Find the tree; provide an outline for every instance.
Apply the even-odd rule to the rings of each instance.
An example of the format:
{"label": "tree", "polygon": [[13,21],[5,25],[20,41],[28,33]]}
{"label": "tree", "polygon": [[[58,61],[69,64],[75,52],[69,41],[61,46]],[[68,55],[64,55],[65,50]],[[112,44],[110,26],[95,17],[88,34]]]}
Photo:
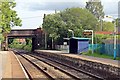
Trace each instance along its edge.
{"label": "tree", "polygon": [[52,38],[52,47],[53,49],[53,44],[54,40],[56,40],[60,35],[58,33],[59,29],[61,25],[61,18],[57,12],[56,14],[52,15],[50,14],[46,16],[44,16],[43,23],[43,27],[45,31],[46,33],[47,31],[48,36]]}
{"label": "tree", "polygon": [[50,14],[45,16],[43,20],[43,29],[48,33],[50,37],[52,37],[57,40],[57,39],[61,39],[62,37],[62,39],[66,37],[70,37],[71,35],[69,31],[67,30],[69,29],[73,30],[76,37],[81,37],[82,35],[83,29],[91,29],[95,30],[97,28],[95,28],[97,23],[97,19],[95,18],[93,14],[90,13],[87,9],[79,8],[68,8],[70,9],[66,9],[60,12],[61,13]]}
{"label": "tree", "polygon": [[21,21],[17,14],[15,10],[12,9],[16,6],[16,3],[12,2],[2,2],[1,8],[0,12],[1,10],[1,16],[2,14],[1,19],[2,19],[1,24],[3,32],[3,33],[6,32],[4,33],[9,33],[11,29],[11,27],[17,26],[21,26],[21,24],[22,26]]}
{"label": "tree", "polygon": [[82,36],[82,34],[83,30],[87,29],[91,29],[95,30],[97,28],[95,28],[97,23],[97,19],[94,17],[95,16],[91,14],[87,9],[77,8],[69,8],[71,9],[67,9],[62,12],[61,13],[61,17],[62,15],[63,22],[64,22],[68,25],[66,26],[68,31],[68,29],[70,29],[74,31],[75,32],[75,36]]}
{"label": "tree", "polygon": [[104,20],[103,25],[103,31],[114,31],[114,24],[111,22],[105,22]]}
{"label": "tree", "polygon": [[86,7],[85,5],[86,9],[87,9],[98,19],[100,19],[104,17],[104,14],[103,7],[100,0],[88,0],[90,1],[86,2]]}
{"label": "tree", "polygon": [[7,34],[11,31],[11,27],[17,26],[21,26],[21,24],[22,26],[21,21],[17,14],[15,10],[12,9],[16,6],[16,3],[14,2],[2,2],[0,5],[0,15],[1,19],[0,24],[0,31],[3,36],[4,34],[4,37],[6,41],[6,47],[7,45]]}

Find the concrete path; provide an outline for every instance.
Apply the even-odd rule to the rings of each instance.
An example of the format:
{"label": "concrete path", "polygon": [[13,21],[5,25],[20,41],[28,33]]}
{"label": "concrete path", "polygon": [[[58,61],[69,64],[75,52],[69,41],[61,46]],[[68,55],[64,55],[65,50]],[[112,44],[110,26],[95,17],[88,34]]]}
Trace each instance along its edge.
{"label": "concrete path", "polygon": [[0,51],[0,79],[2,79],[3,73],[5,69],[5,65],[7,60],[7,55],[6,57],[7,53],[6,51]]}
{"label": "concrete path", "polygon": [[5,79],[6,78],[10,78],[8,79],[15,78],[23,78],[21,79],[26,78],[26,74],[20,64],[17,58],[12,51],[0,51],[0,80],[1,80],[1,78]]}
{"label": "concrete path", "polygon": [[2,79],[2,54],[0,52],[0,80]]}

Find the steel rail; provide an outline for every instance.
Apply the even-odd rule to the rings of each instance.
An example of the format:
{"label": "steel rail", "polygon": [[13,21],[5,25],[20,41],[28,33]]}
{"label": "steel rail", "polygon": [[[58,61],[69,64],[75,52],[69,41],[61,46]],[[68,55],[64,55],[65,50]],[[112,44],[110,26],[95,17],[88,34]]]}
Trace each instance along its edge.
{"label": "steel rail", "polygon": [[[45,59],[49,60],[49,62],[41,59],[39,58],[38,57],[38,56],[36,56],[31,54],[27,54],[35,58],[48,64],[58,69],[60,69],[53,64],[51,64],[50,61],[54,62],[63,66],[65,66],[79,72],[94,78],[96,79],[103,80],[103,78],[92,74],[79,69],[77,69],[69,65],[65,64],[62,63],[54,60],[50,59],[44,57],[44,58]],[[69,73],[66,71],[64,72],[67,72],[66,74],[69,74],[72,76],[76,76],[74,75],[70,73]],[[80,79],[78,76],[77,79]],[[42,56],[39,56],[40,57],[42,57],[43,58]],[[63,71],[65,70],[61,70]]]}
{"label": "steel rail", "polygon": [[[56,60],[56,61],[50,58],[40,55],[37,54],[37,56],[41,57],[50,61],[63,65],[70,68],[83,73],[84,74],[88,75],[96,79],[103,80],[105,79],[101,77],[88,72],[84,71],[80,69],[78,69],[74,67],[60,62]],[[34,57],[36,55],[31,54],[27,54],[33,56]],[[37,58],[40,60],[42,59]]]}
{"label": "steel rail", "polygon": [[[30,63],[34,66],[39,70],[43,72],[48,78],[50,80],[56,80],[54,78],[42,69],[36,64],[31,61],[27,58],[21,54],[17,53],[18,54]],[[32,80],[32,78],[28,72],[27,70],[28,75],[30,79],[31,80]],[[24,65],[23,66],[24,68]]]}

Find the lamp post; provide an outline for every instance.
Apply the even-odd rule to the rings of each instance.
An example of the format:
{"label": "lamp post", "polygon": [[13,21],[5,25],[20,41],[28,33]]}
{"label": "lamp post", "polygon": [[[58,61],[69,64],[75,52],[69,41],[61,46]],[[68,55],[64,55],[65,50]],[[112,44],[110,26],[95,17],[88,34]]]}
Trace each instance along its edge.
{"label": "lamp post", "polygon": [[84,32],[92,32],[92,55],[94,53],[93,44],[94,44],[93,41],[94,36],[93,35],[93,30],[84,30]]}
{"label": "lamp post", "polygon": [[116,44],[116,22],[115,18],[114,18],[111,16],[107,16],[105,17],[113,19],[114,23],[114,61],[116,58],[117,53]]}
{"label": "lamp post", "polygon": [[69,29],[67,30],[71,32],[72,32],[72,37],[74,37],[74,33],[73,30]]}

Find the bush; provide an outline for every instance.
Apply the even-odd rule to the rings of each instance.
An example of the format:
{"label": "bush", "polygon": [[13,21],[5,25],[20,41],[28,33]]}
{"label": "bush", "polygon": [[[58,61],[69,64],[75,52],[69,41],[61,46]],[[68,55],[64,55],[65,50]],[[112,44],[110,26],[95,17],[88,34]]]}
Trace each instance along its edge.
{"label": "bush", "polygon": [[86,53],[92,54],[92,50],[88,50],[88,52]]}
{"label": "bush", "polygon": [[25,44],[20,44],[15,38],[11,44],[9,44],[10,49],[11,48],[22,49],[26,50],[31,51],[32,47],[32,45],[31,41],[28,41],[28,44],[23,43]]}
{"label": "bush", "polygon": [[81,53],[87,55],[92,54],[92,50],[89,50],[86,52]]}
{"label": "bush", "polygon": [[11,48],[22,49],[24,48],[25,44],[10,44],[9,47]]}
{"label": "bush", "polygon": [[98,44],[102,44],[105,39],[112,39],[113,36],[109,35],[97,34],[94,36],[94,42]]}
{"label": "bush", "polygon": [[24,45],[24,50],[26,50],[31,51],[32,47],[31,45],[26,45],[25,47]]}

